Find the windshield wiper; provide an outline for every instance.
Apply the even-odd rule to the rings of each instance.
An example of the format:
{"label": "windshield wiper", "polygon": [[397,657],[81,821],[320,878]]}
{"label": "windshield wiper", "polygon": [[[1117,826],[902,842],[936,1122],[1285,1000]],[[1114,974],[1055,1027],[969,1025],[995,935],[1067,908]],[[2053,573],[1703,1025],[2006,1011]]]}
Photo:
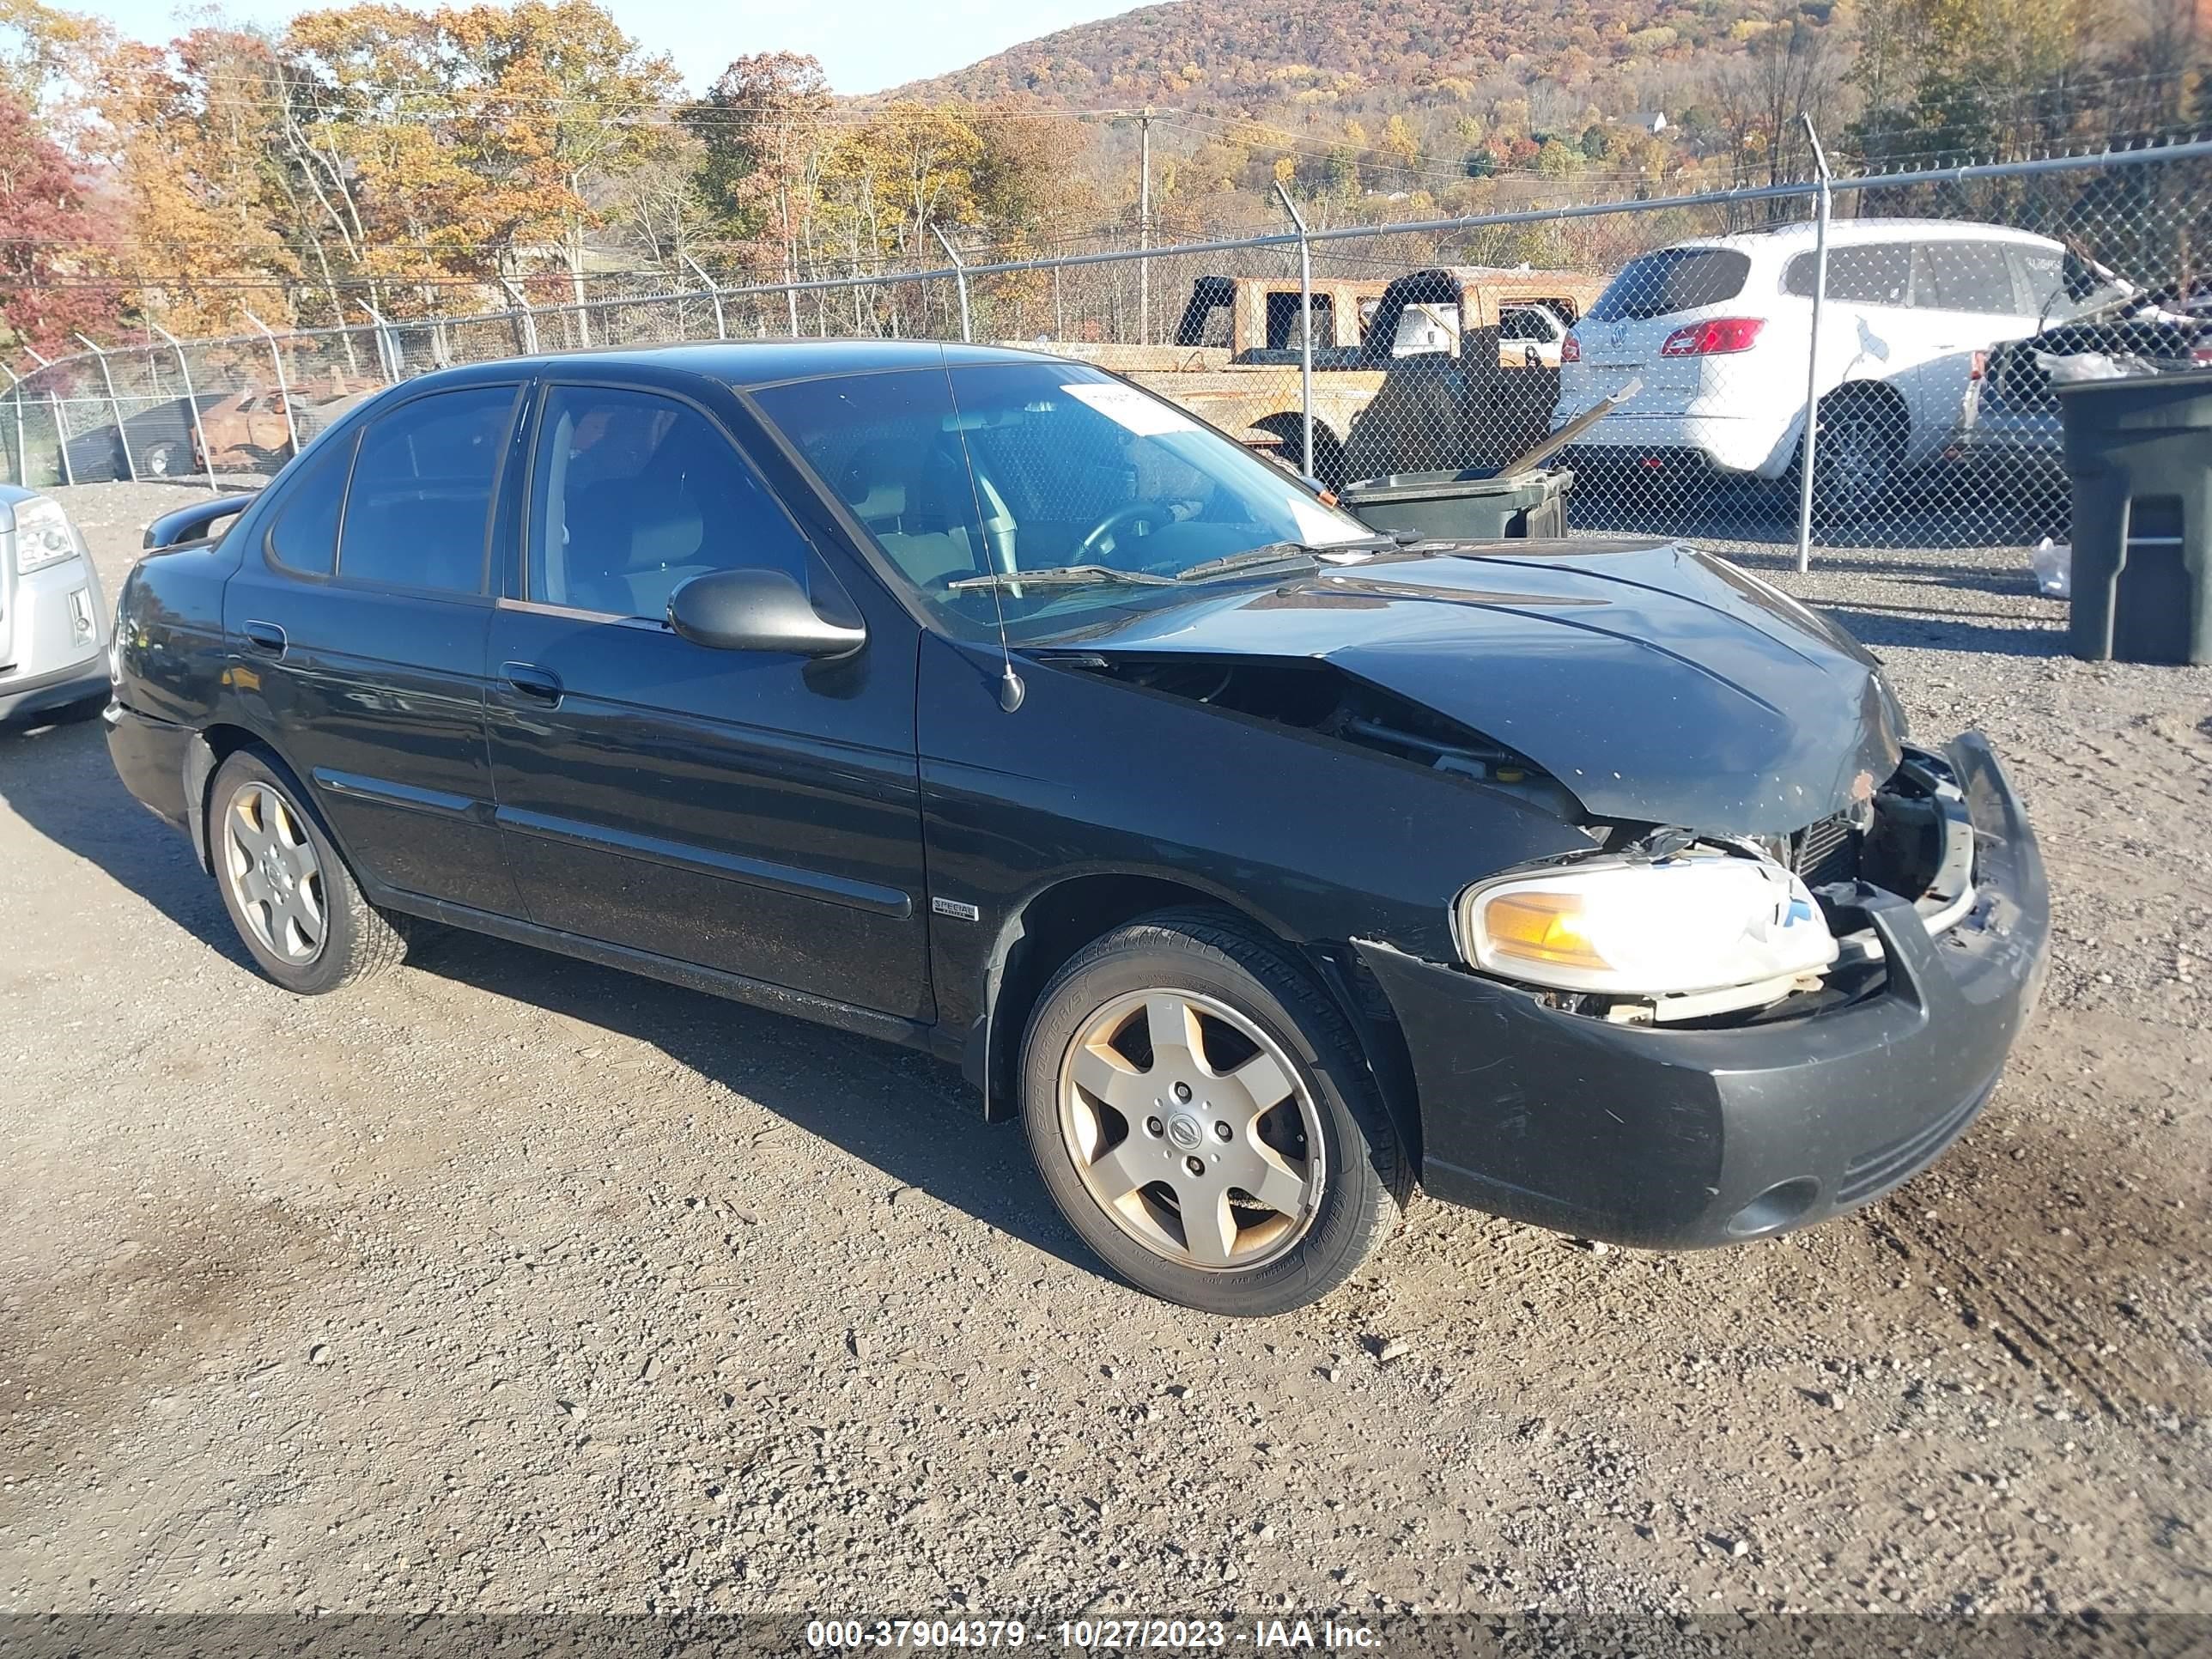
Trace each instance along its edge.
{"label": "windshield wiper", "polygon": [[1176,579],[1152,574],[1119,570],[1094,563],[1002,572],[955,580],[947,584],[950,591],[961,592],[1032,584],[1042,586],[1118,583],[1140,585],[1171,585]]}
{"label": "windshield wiper", "polygon": [[1194,564],[1178,574],[1173,580],[1181,582],[1200,580],[1284,562],[1319,562],[1323,556],[1342,553],[1370,552],[1397,544],[1395,537],[1378,536],[1373,538],[1318,545],[1297,542],[1280,542]]}

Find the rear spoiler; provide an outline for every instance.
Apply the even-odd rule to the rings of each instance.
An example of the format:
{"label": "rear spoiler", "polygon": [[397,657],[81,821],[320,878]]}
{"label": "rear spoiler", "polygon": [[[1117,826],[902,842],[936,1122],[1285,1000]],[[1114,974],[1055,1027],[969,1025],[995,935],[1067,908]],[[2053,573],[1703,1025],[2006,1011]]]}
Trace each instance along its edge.
{"label": "rear spoiler", "polygon": [[173,511],[151,520],[143,532],[143,547],[149,550],[164,549],[189,542],[211,538],[210,526],[240,513],[258,497],[255,492],[213,497]]}

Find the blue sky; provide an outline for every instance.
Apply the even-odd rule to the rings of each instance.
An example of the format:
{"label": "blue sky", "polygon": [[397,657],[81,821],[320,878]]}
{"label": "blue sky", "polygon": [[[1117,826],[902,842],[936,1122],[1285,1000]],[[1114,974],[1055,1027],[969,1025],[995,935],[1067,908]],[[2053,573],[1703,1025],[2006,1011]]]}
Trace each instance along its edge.
{"label": "blue sky", "polygon": [[[716,4],[711,0],[605,0],[623,27],[650,48],[668,52],[695,90],[711,80],[732,58],[750,52],[785,49],[817,57],[839,93],[865,93],[957,68],[1012,45],[1079,21],[1112,15],[1141,0],[831,0],[831,3]],[[77,0],[74,7],[100,15],[128,34],[149,40],[178,33],[180,16],[206,9],[165,0]],[[312,6],[292,0],[228,0],[217,9],[236,21],[276,25]]]}

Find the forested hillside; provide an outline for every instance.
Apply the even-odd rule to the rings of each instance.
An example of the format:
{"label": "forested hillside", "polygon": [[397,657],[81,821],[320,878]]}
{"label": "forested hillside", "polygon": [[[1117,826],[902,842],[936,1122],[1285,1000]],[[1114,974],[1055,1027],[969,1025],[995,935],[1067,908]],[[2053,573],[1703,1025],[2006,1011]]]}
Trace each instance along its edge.
{"label": "forested hillside", "polygon": [[1722,0],[1171,0],[1028,41],[955,73],[902,88],[900,95],[981,99],[1024,94],[1076,106],[1208,102],[1228,109],[1332,101],[1371,89],[1463,98],[1495,76],[1522,83],[1546,76],[1570,85],[1593,82],[1631,96],[1682,82],[1719,58],[1738,54],[1780,15],[1826,22],[1832,8]]}

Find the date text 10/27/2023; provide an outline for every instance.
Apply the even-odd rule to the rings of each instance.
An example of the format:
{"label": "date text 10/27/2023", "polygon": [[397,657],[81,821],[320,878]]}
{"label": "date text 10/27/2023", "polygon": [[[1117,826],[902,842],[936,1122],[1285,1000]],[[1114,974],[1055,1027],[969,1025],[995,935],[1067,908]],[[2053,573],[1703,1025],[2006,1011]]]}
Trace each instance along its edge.
{"label": "date text 10/27/2023", "polygon": [[1323,1620],[1272,1619],[1239,1624],[1220,1620],[1100,1617],[1054,1622],[968,1618],[849,1619],[809,1621],[805,1634],[808,1647],[818,1650],[1017,1648],[1034,1644],[1077,1651],[1218,1650],[1240,1646],[1261,1651],[1310,1650],[1372,1650],[1379,1645],[1379,1634],[1371,1626]]}

